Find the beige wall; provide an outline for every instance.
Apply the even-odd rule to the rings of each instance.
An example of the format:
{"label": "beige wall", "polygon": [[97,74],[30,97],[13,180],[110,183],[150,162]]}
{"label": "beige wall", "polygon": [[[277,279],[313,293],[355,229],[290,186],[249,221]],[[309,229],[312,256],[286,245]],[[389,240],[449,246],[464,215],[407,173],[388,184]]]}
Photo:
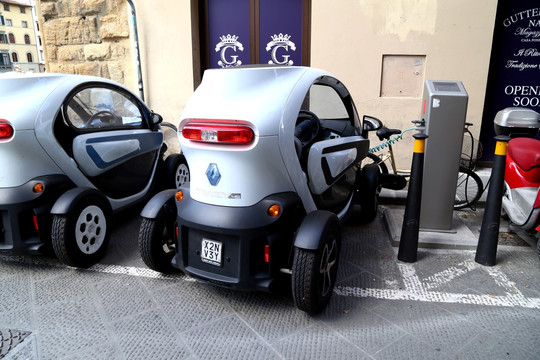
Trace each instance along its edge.
{"label": "beige wall", "polygon": [[172,0],[156,2],[145,0],[135,0],[134,3],[136,8],[139,39],[141,47],[142,70],[146,102],[167,121],[177,125],[181,113],[193,91],[193,78],[191,24],[191,9],[189,0]]}
{"label": "beige wall", "polygon": [[[420,118],[421,92],[411,97],[397,97],[381,96],[383,55],[412,55],[426,58],[419,74],[396,82],[396,86],[413,87],[408,81],[423,85],[424,80],[461,80],[469,95],[467,122],[474,122],[473,133],[479,135],[497,0],[312,0],[311,66],[330,71],[344,82],[352,94],[360,114],[367,114],[380,118],[388,127],[407,128],[412,126],[410,121]],[[193,90],[193,55],[191,25],[191,0],[166,0],[158,2],[143,0],[134,0],[136,8],[145,98],[146,102],[167,121],[177,124],[179,117]],[[58,12],[60,3],[73,18],[74,27],[85,25],[77,14],[75,5],[82,4],[81,10],[91,12],[85,19],[95,16],[100,26],[103,18],[92,14],[91,4],[117,4],[115,8],[124,8],[125,0],[41,0],[42,14]],[[409,136],[400,146],[398,164],[402,168],[409,168],[412,151],[412,141]],[[47,44],[48,62],[61,56],[69,57],[70,51],[61,52],[60,48],[54,50]],[[386,86],[392,87],[394,77],[399,79],[400,73],[389,71],[384,74]],[[136,90],[136,75],[131,80],[126,76],[125,84]],[[133,62],[122,67],[124,72],[131,72]],[[129,36],[132,57],[134,39],[132,31]],[[51,37],[44,25],[45,37]],[[58,64],[57,69],[70,69]]]}
{"label": "beige wall", "polygon": [[[481,122],[497,2],[493,0],[371,0],[343,1],[313,0],[311,66],[326,69],[342,79],[352,94],[360,114],[368,114],[380,118],[387,126],[404,129],[412,127],[410,121],[420,118],[421,97],[380,97],[383,55],[426,55],[424,80],[457,80],[462,81],[469,95],[467,121],[474,123],[473,132],[478,137]],[[409,168],[412,152],[412,139],[400,145],[399,168]]]}

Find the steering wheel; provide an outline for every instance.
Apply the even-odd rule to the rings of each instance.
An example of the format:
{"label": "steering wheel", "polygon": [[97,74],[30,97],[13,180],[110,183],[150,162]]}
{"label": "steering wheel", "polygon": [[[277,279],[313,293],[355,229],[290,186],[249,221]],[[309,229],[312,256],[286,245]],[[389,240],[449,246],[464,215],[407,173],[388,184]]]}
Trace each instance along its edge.
{"label": "steering wheel", "polygon": [[83,127],[87,127],[91,126],[92,122],[99,119],[101,122],[106,123],[110,125],[116,123],[117,119],[118,119],[117,116],[110,111],[108,110],[101,110],[92,115],[86,122]]}
{"label": "steering wheel", "polygon": [[320,131],[321,127],[320,121],[318,117],[312,112],[307,110],[300,110],[296,123],[295,130],[295,135],[300,141],[303,148],[311,144],[317,137]]}

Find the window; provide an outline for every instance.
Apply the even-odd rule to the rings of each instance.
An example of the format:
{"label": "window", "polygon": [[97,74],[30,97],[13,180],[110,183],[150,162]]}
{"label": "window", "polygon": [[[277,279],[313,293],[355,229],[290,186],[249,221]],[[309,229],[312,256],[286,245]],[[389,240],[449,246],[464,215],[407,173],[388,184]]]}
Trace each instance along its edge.
{"label": "window", "polygon": [[31,43],[30,40],[30,36],[27,34],[25,34],[24,37],[25,44],[29,44]]}
{"label": "window", "polygon": [[15,43],[15,37],[13,33],[10,33],[9,36],[9,43]]}
{"label": "window", "polygon": [[1,14],[0,16],[0,25],[4,26],[5,24],[4,18]]}
{"label": "window", "polygon": [[8,43],[8,39],[6,34],[5,33],[1,33],[0,36],[0,43]]}
{"label": "window", "polygon": [[15,63],[19,61],[18,58],[18,57],[17,53],[14,52],[10,55],[12,55],[12,62]]}
{"label": "window", "polygon": [[8,4],[3,4],[4,11],[10,11],[10,5]]}
{"label": "window", "polygon": [[73,127],[83,130],[131,128],[141,128],[143,125],[141,113],[134,99],[113,89],[101,87],[86,88],[76,93],[66,105],[65,109],[66,119],[67,123]]}
{"label": "window", "polygon": [[10,61],[9,63],[9,54],[7,53],[3,53],[2,52],[0,60],[1,62],[0,66],[1,65],[9,65]]}
{"label": "window", "polygon": [[28,28],[28,22],[26,21],[21,21],[21,24],[23,28]]}
{"label": "window", "polygon": [[12,20],[10,19],[5,19],[6,23],[6,26],[13,26],[12,24]]}
{"label": "window", "polygon": [[39,24],[36,20],[35,27],[37,30],[37,31],[41,30],[39,28]]}
{"label": "window", "polygon": [[26,8],[22,6],[20,8],[20,13],[24,14],[25,12],[26,14]]}
{"label": "window", "polygon": [[32,63],[33,62],[33,58],[32,53],[27,53],[27,59],[28,63]]}
{"label": "window", "polygon": [[40,36],[38,36],[39,45],[41,46],[42,45],[42,41]]}

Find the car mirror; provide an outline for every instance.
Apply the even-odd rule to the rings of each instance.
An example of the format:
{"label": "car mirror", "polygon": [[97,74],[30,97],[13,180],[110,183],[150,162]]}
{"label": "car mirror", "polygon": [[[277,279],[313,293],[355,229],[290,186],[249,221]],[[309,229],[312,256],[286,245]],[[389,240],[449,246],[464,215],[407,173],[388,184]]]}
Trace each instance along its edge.
{"label": "car mirror", "polygon": [[368,132],[370,131],[374,131],[379,129],[383,126],[382,122],[378,119],[377,118],[366,115],[363,116],[362,136],[366,137]]}
{"label": "car mirror", "polygon": [[156,125],[160,124],[163,120],[162,116],[156,113],[152,112],[151,111],[150,118],[152,125]]}

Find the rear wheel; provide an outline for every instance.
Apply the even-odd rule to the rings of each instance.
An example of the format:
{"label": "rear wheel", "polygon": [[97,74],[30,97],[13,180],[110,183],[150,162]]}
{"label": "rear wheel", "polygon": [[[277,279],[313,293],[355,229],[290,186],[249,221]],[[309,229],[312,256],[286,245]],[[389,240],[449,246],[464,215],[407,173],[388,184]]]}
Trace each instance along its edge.
{"label": "rear wheel", "polygon": [[454,205],[454,209],[457,210],[469,207],[474,208],[474,207],[481,196],[483,191],[483,184],[481,178],[473,171],[460,166],[458,175]]}
{"label": "rear wheel", "polygon": [[144,218],[140,226],[138,242],[140,254],[144,262],[150,269],[164,273],[171,273],[178,272],[178,269],[172,266],[171,262],[175,254],[175,244],[174,237],[170,235],[166,228],[164,219],[150,219]]}
{"label": "rear wheel", "polygon": [[299,309],[311,314],[319,313],[325,308],[329,301],[335,285],[337,275],[341,242],[339,223],[336,219],[330,218],[325,225],[321,234],[322,246],[316,250],[308,250],[300,248],[295,248],[292,272],[292,290],[294,303]]}
{"label": "rear wheel", "polygon": [[54,251],[56,255],[61,261],[70,266],[86,268],[96,263],[104,254],[110,237],[109,222],[110,214],[108,205],[105,200],[94,196],[87,196],[78,202],[72,210],[66,214],[58,215],[54,215],[51,235],[51,239]]}

